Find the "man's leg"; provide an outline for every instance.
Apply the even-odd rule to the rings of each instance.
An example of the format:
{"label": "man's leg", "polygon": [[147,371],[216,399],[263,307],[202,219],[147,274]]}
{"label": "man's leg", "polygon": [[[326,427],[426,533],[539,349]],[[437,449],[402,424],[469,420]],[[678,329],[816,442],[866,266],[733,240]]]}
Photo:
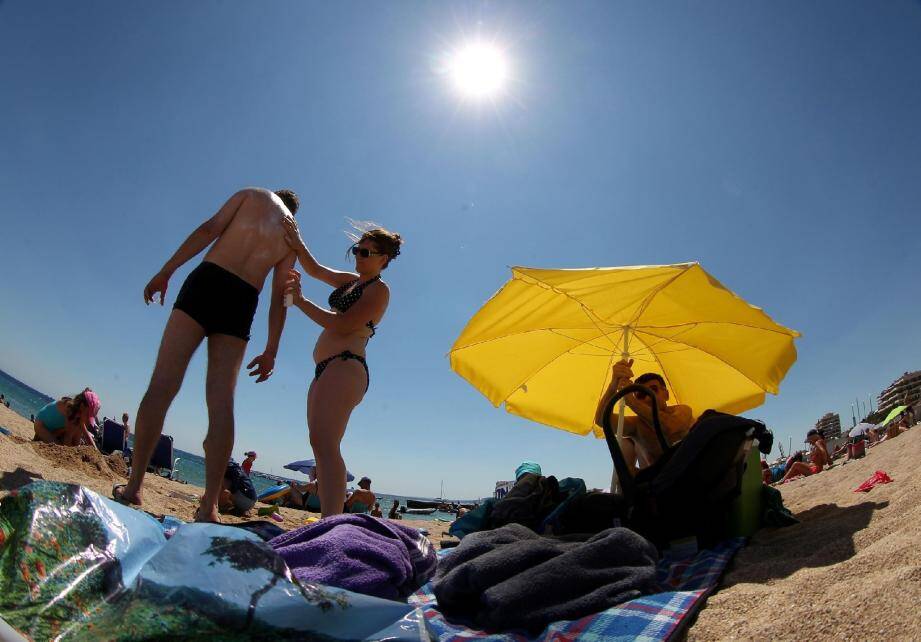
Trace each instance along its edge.
{"label": "man's leg", "polygon": [[208,433],[203,443],[205,458],[206,486],[196,518],[200,521],[218,521],[218,502],[223,485],[224,474],[233,449],[234,439],[234,396],[237,379],[247,343],[244,339],[216,333],[208,338],[208,366],[206,386],[206,395],[209,417]]}
{"label": "man's leg", "polygon": [[174,308],[165,328],[153,374],[147,390],[137,411],[131,473],[128,483],[120,494],[124,499],[136,504],[141,504],[140,490],[146,470],[161,434],[167,410],[180,388],[189,362],[204,337],[203,327],[182,311]]}

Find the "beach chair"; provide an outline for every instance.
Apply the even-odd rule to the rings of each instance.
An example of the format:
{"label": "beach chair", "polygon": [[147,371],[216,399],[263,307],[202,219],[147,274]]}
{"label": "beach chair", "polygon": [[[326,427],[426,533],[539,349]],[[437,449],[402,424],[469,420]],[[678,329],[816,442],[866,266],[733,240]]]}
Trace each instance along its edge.
{"label": "beach chair", "polygon": [[162,474],[162,471],[172,471],[174,459],[173,456],[173,438],[168,435],[161,435],[153,454],[148,469],[153,468]]}
{"label": "beach chair", "polygon": [[697,537],[698,546],[705,547],[715,544],[730,534],[729,522],[734,500],[740,496],[749,455],[757,438],[760,452],[769,453],[774,439],[771,433],[761,422],[709,410],[703,413],[686,437],[674,446],[668,443],[659,424],[658,409],[653,401],[653,425],[664,453],[656,463],[632,475],[611,425],[611,416],[616,403],[625,395],[641,390],[655,401],[655,397],[645,385],[633,384],[622,389],[610,400],[603,415],[604,434],[623,491],[619,511],[623,522],[661,547],[667,546],[669,542],[687,537]]}
{"label": "beach chair", "polygon": [[127,448],[127,431],[126,427],[112,420],[107,419],[103,424],[101,434],[99,449],[105,455],[118,451],[125,452]]}

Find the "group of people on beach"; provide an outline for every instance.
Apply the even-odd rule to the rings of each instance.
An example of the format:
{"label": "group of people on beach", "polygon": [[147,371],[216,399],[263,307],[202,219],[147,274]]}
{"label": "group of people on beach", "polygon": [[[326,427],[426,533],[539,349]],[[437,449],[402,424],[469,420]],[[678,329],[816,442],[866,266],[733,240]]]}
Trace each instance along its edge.
{"label": "group of people on beach", "polygon": [[[133,461],[128,482],[113,488],[113,498],[125,504],[141,506],[144,475],[163,428],[166,413],[180,388],[190,359],[203,341],[207,339],[206,399],[209,423],[204,443],[206,488],[195,514],[196,521],[217,522],[223,480],[234,443],[234,394],[259,296],[268,275],[272,273],[266,346],[246,367],[259,384],[272,376],[289,303],[323,328],[314,349],[314,377],[307,390],[307,422],[310,444],[317,462],[318,490],[323,517],[344,511],[346,467],[339,448],[352,411],[364,398],[370,379],[365,349],[387,310],[390,290],[380,275],[400,253],[402,242],[400,235],[371,224],[357,224],[349,251],[355,262],[355,272],[338,271],[320,264],[309,251],[294,218],[300,203],[294,191],[247,188],[236,193],[210,218],[195,229],[143,289],[145,304],[158,300],[163,306],[172,274],[192,258],[209,247],[202,262],[188,275],[178,294],[164,330],[153,373],[136,415]],[[297,264],[310,276],[333,288],[326,308],[303,297]]]}
{"label": "group of people on beach", "polygon": [[764,482],[770,484],[775,482],[784,483],[799,477],[811,476],[834,466],[834,460],[846,454],[848,459],[863,457],[866,449],[893,438],[910,429],[915,424],[915,415],[913,407],[909,406],[886,426],[874,426],[870,424],[862,424],[850,432],[845,443],[833,451],[829,446],[824,434],[816,428],[810,429],[805,436],[810,448],[808,452],[799,451],[790,455],[776,475],[767,462],[762,460],[762,474]]}

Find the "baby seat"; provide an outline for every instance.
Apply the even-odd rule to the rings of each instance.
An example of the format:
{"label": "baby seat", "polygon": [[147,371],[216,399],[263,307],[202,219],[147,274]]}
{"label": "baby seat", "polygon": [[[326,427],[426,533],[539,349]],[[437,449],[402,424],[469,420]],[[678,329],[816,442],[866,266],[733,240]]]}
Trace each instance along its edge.
{"label": "baby seat", "polygon": [[[750,450],[757,438],[760,451],[766,454],[772,449],[773,435],[761,422],[709,410],[703,413],[683,440],[674,445],[668,443],[661,429],[654,394],[645,386],[633,384],[619,391],[608,403],[603,415],[604,434],[623,492],[620,513],[625,525],[643,535],[662,548],[675,539],[693,536],[697,538],[699,547],[708,547],[725,538],[727,518],[734,499],[739,496]],[[656,463],[632,475],[611,425],[611,415],[615,405],[623,396],[637,391],[643,392],[653,400],[652,413],[654,429],[664,452]]]}

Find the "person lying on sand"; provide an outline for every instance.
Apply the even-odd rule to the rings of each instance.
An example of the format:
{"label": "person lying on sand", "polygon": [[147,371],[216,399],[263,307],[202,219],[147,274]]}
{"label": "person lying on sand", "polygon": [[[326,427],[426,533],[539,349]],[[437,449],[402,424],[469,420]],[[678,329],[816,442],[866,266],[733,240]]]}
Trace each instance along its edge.
{"label": "person lying on sand", "polygon": [[93,436],[96,425],[96,417],[102,404],[97,394],[87,387],[84,391],[72,397],[64,397],[60,400],[51,402],[40,409],[33,422],[35,434],[34,440],[71,446],[88,445],[96,448]]}
{"label": "person lying on sand", "polygon": [[808,476],[819,473],[825,468],[831,466],[831,458],[825,441],[820,432],[816,429],[812,429],[807,434],[806,438],[812,447],[810,454],[810,463],[808,464],[801,461],[795,461],[791,463],[781,483],[798,476]]}
{"label": "person lying on sand", "polygon": [[[625,459],[629,466],[634,466],[634,473],[655,463],[662,454],[662,449],[653,426],[651,400],[639,392],[625,396],[625,403],[637,416],[624,416],[623,435],[619,442]],[[669,393],[663,377],[655,373],[645,373],[636,378],[636,382],[649,388],[656,397],[660,424],[666,439],[670,444],[675,444],[686,436],[695,422],[691,408],[685,405],[668,405]],[[612,367],[612,382],[597,406],[595,422],[599,427],[603,425],[603,411],[610,399],[621,389],[632,384],[633,373],[631,369],[633,359],[620,361]],[[612,411],[611,424],[616,424],[618,416],[616,412]]]}
{"label": "person lying on sand", "polygon": [[293,268],[296,254],[286,244],[283,222],[297,212],[299,200],[289,189],[275,192],[251,187],[234,194],[216,214],[197,228],[143,289],[144,302],[150,304],[157,293],[162,306],[170,279],[177,269],[210,245],[203,261],[188,276],[179,293],[165,329],[151,380],[136,415],[133,463],[128,485],[113,488],[113,498],[123,503],[142,505],[141,489],[145,473],[161,433],[167,411],[181,386],[186,369],[197,347],[208,338],[208,360],[206,390],[209,424],[204,442],[206,477],[205,492],[195,517],[199,521],[217,521],[223,474],[233,448],[234,421],[233,408],[236,383],[261,290],[270,271],[274,270],[268,320],[268,336],[264,352],[247,364],[258,384],[271,376],[285,320],[284,287],[289,270]]}

